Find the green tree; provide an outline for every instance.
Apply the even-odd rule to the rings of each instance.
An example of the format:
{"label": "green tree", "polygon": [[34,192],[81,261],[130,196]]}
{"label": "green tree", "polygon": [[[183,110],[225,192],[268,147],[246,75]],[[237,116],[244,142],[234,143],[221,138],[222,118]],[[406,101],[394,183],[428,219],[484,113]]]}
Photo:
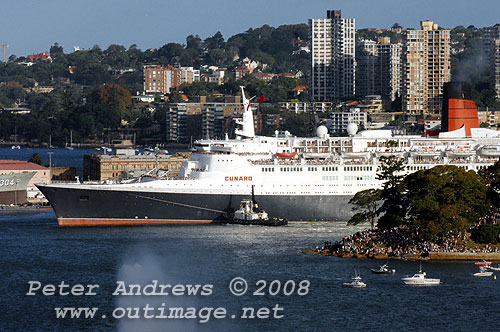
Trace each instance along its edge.
{"label": "green tree", "polygon": [[407,205],[406,206],[405,196],[406,190],[404,181],[405,160],[394,156],[392,156],[379,158],[381,163],[378,169],[377,175],[377,179],[383,181],[382,190],[380,197],[382,204],[378,210],[378,214],[381,215],[377,224],[379,228],[390,228],[404,224],[406,219]]}
{"label": "green tree", "polygon": [[186,51],[182,45],[177,43],[168,43],[161,47],[156,53],[156,54],[159,58],[161,64],[173,64],[179,61],[184,54],[186,53]]}
{"label": "green tree", "polygon": [[348,222],[348,224],[353,224],[355,225],[360,223],[369,222],[372,229],[374,229],[376,220],[378,207],[380,202],[381,189],[368,189],[359,192],[355,194],[353,198],[350,199],[349,203],[354,205],[352,209],[354,211],[359,211],[352,216]]}
{"label": "green tree", "polygon": [[188,35],[186,39],[186,49],[192,49],[199,53],[201,52],[203,48],[202,41],[199,35]]}
{"label": "green tree", "polygon": [[53,61],[60,62],[65,60],[65,55],[62,47],[57,43],[55,43],[50,49],[50,55],[53,60]]}
{"label": "green tree", "polygon": [[480,170],[479,174],[485,182],[487,187],[487,197],[490,204],[496,207],[500,207],[500,160],[494,164],[486,168]]}
{"label": "green tree", "polygon": [[297,114],[289,112],[283,112],[281,116],[283,121],[280,125],[280,129],[284,131],[289,131],[292,135],[299,136],[303,136],[301,137],[307,136],[308,132],[308,124],[310,120],[311,115],[307,113],[303,113]]}
{"label": "green tree", "polygon": [[28,161],[29,162],[36,163],[34,164],[42,165],[42,160],[39,154],[37,153],[33,153],[35,154],[32,154]]}
{"label": "green tree", "polygon": [[92,103],[110,105],[117,107],[123,114],[126,114],[132,104],[132,100],[131,93],[126,89],[119,85],[115,84],[105,84],[100,86],[93,91],[90,96],[90,100]]}
{"label": "green tree", "polygon": [[224,39],[222,33],[219,31],[216,33],[211,37],[206,38],[204,42],[204,45],[206,49],[211,50],[216,49],[220,49],[224,48],[225,44]]}
{"label": "green tree", "polygon": [[180,103],[184,102],[179,92],[174,91],[169,94],[169,102],[174,103]]}
{"label": "green tree", "polygon": [[482,224],[476,229],[472,232],[471,236],[474,241],[480,243],[493,244],[497,244],[500,240],[499,235],[500,237],[500,225],[496,224]]}
{"label": "green tree", "polygon": [[436,166],[431,169],[418,171],[407,176],[405,182],[407,187],[406,200],[408,207],[408,219],[411,228],[417,231],[422,238],[433,240],[450,232],[466,231],[472,223],[487,212],[486,191],[487,189],[481,177],[473,171],[466,171],[458,166]]}

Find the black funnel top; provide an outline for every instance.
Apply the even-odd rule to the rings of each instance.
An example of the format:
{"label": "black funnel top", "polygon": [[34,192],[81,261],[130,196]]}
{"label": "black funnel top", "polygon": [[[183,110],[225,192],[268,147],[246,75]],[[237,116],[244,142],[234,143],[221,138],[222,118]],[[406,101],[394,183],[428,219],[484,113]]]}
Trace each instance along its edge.
{"label": "black funnel top", "polygon": [[441,132],[448,132],[449,108],[449,99],[464,99],[468,100],[471,99],[471,90],[469,84],[464,82],[446,82],[443,87],[443,104],[441,120]]}

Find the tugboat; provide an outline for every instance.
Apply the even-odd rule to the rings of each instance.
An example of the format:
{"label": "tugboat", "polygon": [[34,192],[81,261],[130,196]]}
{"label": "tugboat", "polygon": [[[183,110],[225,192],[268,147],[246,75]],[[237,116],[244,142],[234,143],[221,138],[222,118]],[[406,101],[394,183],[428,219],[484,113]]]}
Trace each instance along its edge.
{"label": "tugboat", "polygon": [[249,225],[278,226],[283,226],[288,224],[287,219],[279,218],[269,218],[268,214],[263,210],[259,208],[254,196],[253,185],[252,188],[252,199],[243,199],[240,204],[240,208],[232,213],[226,213],[225,219],[222,223]]}

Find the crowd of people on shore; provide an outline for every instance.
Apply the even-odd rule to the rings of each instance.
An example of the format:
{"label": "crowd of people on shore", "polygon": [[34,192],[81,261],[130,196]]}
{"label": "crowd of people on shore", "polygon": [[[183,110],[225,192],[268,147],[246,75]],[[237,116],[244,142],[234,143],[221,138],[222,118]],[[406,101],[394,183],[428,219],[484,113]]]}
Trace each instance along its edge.
{"label": "crowd of people on shore", "polygon": [[472,229],[477,228],[483,224],[499,224],[500,222],[500,209],[495,209],[493,212],[483,217],[479,218],[477,222],[472,227]]}
{"label": "crowd of people on shore", "polygon": [[[487,245],[483,247],[467,248],[467,242],[470,238],[471,233],[457,233],[449,232],[446,236],[442,236],[434,242],[421,240],[417,232],[411,232],[405,225],[390,229],[382,229],[368,230],[352,234],[335,243],[327,242],[320,248],[316,248],[320,251],[326,250],[329,253],[335,255],[362,255],[370,257],[382,255],[390,257],[415,256],[421,256],[426,257],[430,252],[447,253],[500,253],[500,248]],[[496,211],[492,214],[480,219],[479,224],[484,223],[498,223],[500,220],[500,211]]]}

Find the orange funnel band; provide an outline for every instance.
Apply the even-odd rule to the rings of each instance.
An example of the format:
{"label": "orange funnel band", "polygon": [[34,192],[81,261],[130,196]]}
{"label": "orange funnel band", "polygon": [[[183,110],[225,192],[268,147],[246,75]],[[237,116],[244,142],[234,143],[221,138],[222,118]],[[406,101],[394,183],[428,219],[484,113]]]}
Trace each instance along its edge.
{"label": "orange funnel band", "polygon": [[465,126],[466,135],[469,137],[471,136],[471,128],[479,128],[479,124],[477,108],[476,102],[471,100],[459,99],[449,99],[448,104],[448,131],[453,131]]}

